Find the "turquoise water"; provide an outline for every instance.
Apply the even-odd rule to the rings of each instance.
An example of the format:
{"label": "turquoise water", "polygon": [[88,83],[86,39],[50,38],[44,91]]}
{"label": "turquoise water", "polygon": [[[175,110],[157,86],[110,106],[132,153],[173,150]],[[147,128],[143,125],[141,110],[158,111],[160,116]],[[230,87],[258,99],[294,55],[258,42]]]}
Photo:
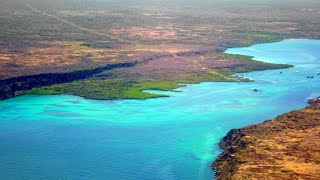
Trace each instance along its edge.
{"label": "turquoise water", "polygon": [[[278,43],[262,44],[249,47],[229,49],[227,53],[251,55],[256,59],[270,62],[295,64],[294,68],[288,69],[248,73],[243,75],[257,81],[250,83],[204,83],[191,85],[178,89],[183,92],[165,92],[172,97],[141,101],[135,100],[101,101],[89,100],[72,96],[24,96],[11,99],[0,102],[0,173],[1,179],[148,179],[211,179],[214,175],[210,168],[210,164],[220,151],[217,143],[229,130],[264,121],[286,112],[305,107],[308,98],[320,96],[320,76],[316,75],[320,69],[320,41],[312,40],[287,40]],[[306,79],[309,75],[313,75],[314,79]],[[261,92],[252,92],[256,87]]]}

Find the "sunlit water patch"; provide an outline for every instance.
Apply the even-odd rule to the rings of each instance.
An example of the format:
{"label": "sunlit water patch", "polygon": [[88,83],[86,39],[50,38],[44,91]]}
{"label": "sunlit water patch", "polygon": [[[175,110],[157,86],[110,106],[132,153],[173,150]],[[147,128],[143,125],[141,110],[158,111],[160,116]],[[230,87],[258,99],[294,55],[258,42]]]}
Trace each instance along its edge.
{"label": "sunlit water patch", "polygon": [[[287,40],[278,43],[262,44],[244,48],[229,49],[226,53],[250,55],[259,60],[276,63],[286,63],[296,65],[290,69],[256,72],[244,74],[244,76],[257,81],[250,83],[205,83],[189,85],[179,89],[183,92],[165,92],[172,97],[146,100],[142,101],[134,100],[105,101],[87,100],[79,97],[69,96],[24,96],[0,102],[0,174],[3,179],[148,179],[211,179],[214,175],[210,167],[211,163],[220,152],[218,142],[229,130],[264,121],[286,112],[304,107],[308,98],[320,96],[320,78],[317,74],[320,68],[320,41],[312,40]],[[315,78],[306,78],[313,75]],[[258,93],[252,90],[259,89]]]}

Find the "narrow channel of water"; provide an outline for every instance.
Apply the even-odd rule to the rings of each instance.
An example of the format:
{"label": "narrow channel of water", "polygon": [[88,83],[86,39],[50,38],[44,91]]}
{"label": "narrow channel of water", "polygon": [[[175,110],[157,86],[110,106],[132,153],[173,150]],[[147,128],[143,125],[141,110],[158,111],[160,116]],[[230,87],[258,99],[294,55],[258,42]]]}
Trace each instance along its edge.
{"label": "narrow channel of water", "polygon": [[[235,48],[225,51],[232,54],[241,54],[255,56],[255,59],[275,63],[286,63],[296,65],[290,69],[247,73],[243,75],[257,81],[250,83],[205,83],[189,85],[179,89],[183,92],[167,92],[171,97],[141,101],[135,100],[101,101],[89,100],[72,96],[24,96],[11,99],[0,102],[0,174],[3,179],[137,179],[166,179],[212,179],[213,173],[210,168],[210,164],[220,152],[218,142],[229,130],[264,121],[286,112],[305,107],[308,98],[320,96],[320,65],[320,40],[286,40],[278,43],[260,44],[245,48]],[[259,89],[258,93],[252,90]]]}

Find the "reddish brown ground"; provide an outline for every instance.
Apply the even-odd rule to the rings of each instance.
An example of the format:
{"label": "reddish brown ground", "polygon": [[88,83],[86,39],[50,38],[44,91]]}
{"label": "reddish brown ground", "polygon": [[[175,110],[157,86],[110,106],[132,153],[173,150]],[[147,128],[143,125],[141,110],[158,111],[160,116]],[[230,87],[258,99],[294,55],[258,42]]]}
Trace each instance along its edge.
{"label": "reddish brown ground", "polygon": [[289,179],[320,179],[320,100],[311,106],[305,109],[288,113],[284,115],[280,116],[273,120],[257,125],[246,127],[242,129],[230,132],[227,137],[222,140],[221,144],[224,149],[223,154],[215,161],[214,166],[217,171],[217,179]]}
{"label": "reddish brown ground", "polygon": [[158,27],[147,27],[149,28],[141,27],[132,27],[128,28],[116,29],[111,30],[112,33],[118,36],[124,36],[124,35],[128,37],[135,38],[151,40],[168,40],[177,39],[177,31],[171,26],[164,27],[160,26],[156,26]]}
{"label": "reddish brown ground", "polygon": [[126,51],[115,49],[108,49],[92,48],[82,45],[82,42],[72,42],[56,41],[52,43],[43,43],[47,45],[43,47],[31,47],[26,50],[26,52],[17,53],[13,53],[9,51],[3,50],[0,51],[0,77],[6,78],[45,73],[71,71],[75,70],[88,69],[101,65],[109,63],[115,63],[133,61],[131,60],[137,59],[137,52],[130,51]]}
{"label": "reddish brown ground", "polygon": [[238,61],[233,59],[226,59],[220,56],[216,55],[208,55],[200,56],[202,55],[194,56],[182,56],[170,55],[153,60],[145,63],[139,64],[134,67],[130,68],[113,70],[106,73],[123,74],[130,74],[129,77],[136,76],[140,76],[148,78],[157,79],[173,80],[171,79],[180,80],[192,80],[193,78],[192,76],[198,77],[203,76],[205,79],[205,74],[218,74],[217,69],[227,68],[232,66],[242,64]]}
{"label": "reddish brown ground", "polygon": [[170,55],[175,53],[188,51],[192,47],[174,46],[152,46],[148,47],[143,45],[135,45],[119,48],[95,48],[87,46],[82,42],[56,41],[54,42],[43,42],[43,47],[31,47],[20,53],[11,52],[4,49],[0,50],[0,79],[5,79],[15,77],[45,73],[52,73],[63,72],[94,68],[105,64],[138,61],[142,61],[146,59],[156,58],[165,54]]}

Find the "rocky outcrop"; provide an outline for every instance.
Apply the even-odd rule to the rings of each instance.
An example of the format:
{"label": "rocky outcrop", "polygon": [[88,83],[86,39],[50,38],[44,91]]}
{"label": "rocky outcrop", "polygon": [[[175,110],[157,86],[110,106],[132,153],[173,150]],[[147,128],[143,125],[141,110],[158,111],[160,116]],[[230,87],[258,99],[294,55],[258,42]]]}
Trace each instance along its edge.
{"label": "rocky outcrop", "polygon": [[215,171],[216,175],[216,177],[223,177],[227,179],[228,178],[230,174],[234,173],[236,171],[235,166],[236,162],[237,164],[237,160],[238,159],[234,158],[235,151],[236,152],[240,149],[245,147],[246,143],[242,138],[246,135],[243,134],[240,129],[235,129],[233,130],[232,130],[221,140],[219,144],[220,146],[223,150],[222,154],[216,159],[212,166]]}
{"label": "rocky outcrop", "polygon": [[312,99],[307,100],[309,101],[307,102],[311,105],[314,105],[318,103],[320,103],[320,97]]}

